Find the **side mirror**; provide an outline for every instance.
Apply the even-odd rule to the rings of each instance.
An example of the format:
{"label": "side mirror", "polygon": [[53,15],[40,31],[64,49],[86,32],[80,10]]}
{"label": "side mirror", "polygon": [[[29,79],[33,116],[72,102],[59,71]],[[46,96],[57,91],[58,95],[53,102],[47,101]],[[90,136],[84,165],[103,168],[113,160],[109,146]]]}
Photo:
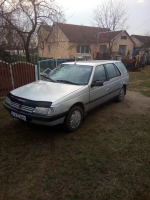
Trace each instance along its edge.
{"label": "side mirror", "polygon": [[91,87],[98,86],[103,86],[103,81],[95,81],[97,82],[93,82],[91,85]]}

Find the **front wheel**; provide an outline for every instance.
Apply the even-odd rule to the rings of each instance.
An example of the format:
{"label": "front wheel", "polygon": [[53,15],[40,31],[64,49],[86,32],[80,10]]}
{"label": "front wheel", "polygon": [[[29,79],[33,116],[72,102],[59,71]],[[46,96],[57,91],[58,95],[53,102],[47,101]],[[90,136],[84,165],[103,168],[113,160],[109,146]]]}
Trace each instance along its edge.
{"label": "front wheel", "polygon": [[123,101],[125,94],[125,87],[122,87],[120,90],[119,94],[117,98],[117,101],[121,102],[122,101]]}
{"label": "front wheel", "polygon": [[73,106],[69,111],[66,117],[64,124],[66,129],[70,132],[76,131],[80,126],[82,122],[83,118],[83,111],[80,106]]}

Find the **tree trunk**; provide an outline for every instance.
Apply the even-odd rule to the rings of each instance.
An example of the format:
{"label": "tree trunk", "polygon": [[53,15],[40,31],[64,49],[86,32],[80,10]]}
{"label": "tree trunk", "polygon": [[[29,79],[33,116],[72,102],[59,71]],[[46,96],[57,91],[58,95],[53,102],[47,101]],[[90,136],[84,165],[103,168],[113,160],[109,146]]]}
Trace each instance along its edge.
{"label": "tree trunk", "polygon": [[26,58],[26,62],[32,63],[31,62],[28,46],[27,48],[27,46],[26,44],[25,49]]}

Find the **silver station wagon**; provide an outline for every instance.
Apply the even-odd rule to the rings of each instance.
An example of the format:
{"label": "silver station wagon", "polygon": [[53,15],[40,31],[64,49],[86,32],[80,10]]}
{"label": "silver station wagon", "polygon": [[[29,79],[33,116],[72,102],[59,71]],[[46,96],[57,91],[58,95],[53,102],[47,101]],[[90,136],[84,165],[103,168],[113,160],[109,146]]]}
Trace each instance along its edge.
{"label": "silver station wagon", "polygon": [[122,62],[118,61],[111,61],[94,60],[90,61],[69,62],[61,64],[56,68],[52,70],[50,74],[41,80],[25,85],[10,92],[3,103],[4,107],[10,111],[11,116],[18,118],[22,120],[34,123],[46,125],[54,125],[63,123],[66,129],[71,132],[77,130],[80,126],[82,122],[84,117],[90,110],[103,103],[111,99],[116,98],[120,102],[123,100],[126,93],[127,86],[129,83],[129,76],[125,67]]}

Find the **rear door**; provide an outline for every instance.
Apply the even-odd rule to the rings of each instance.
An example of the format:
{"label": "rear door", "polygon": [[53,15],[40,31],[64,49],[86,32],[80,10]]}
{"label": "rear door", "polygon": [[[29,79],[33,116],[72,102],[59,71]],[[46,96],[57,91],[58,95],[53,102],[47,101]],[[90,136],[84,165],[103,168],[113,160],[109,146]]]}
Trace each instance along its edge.
{"label": "rear door", "polygon": [[105,64],[105,66],[107,73],[108,78],[109,92],[109,97],[110,99],[118,95],[121,87],[122,87],[122,77],[120,72],[116,66],[112,63],[107,63],[109,64]]}

